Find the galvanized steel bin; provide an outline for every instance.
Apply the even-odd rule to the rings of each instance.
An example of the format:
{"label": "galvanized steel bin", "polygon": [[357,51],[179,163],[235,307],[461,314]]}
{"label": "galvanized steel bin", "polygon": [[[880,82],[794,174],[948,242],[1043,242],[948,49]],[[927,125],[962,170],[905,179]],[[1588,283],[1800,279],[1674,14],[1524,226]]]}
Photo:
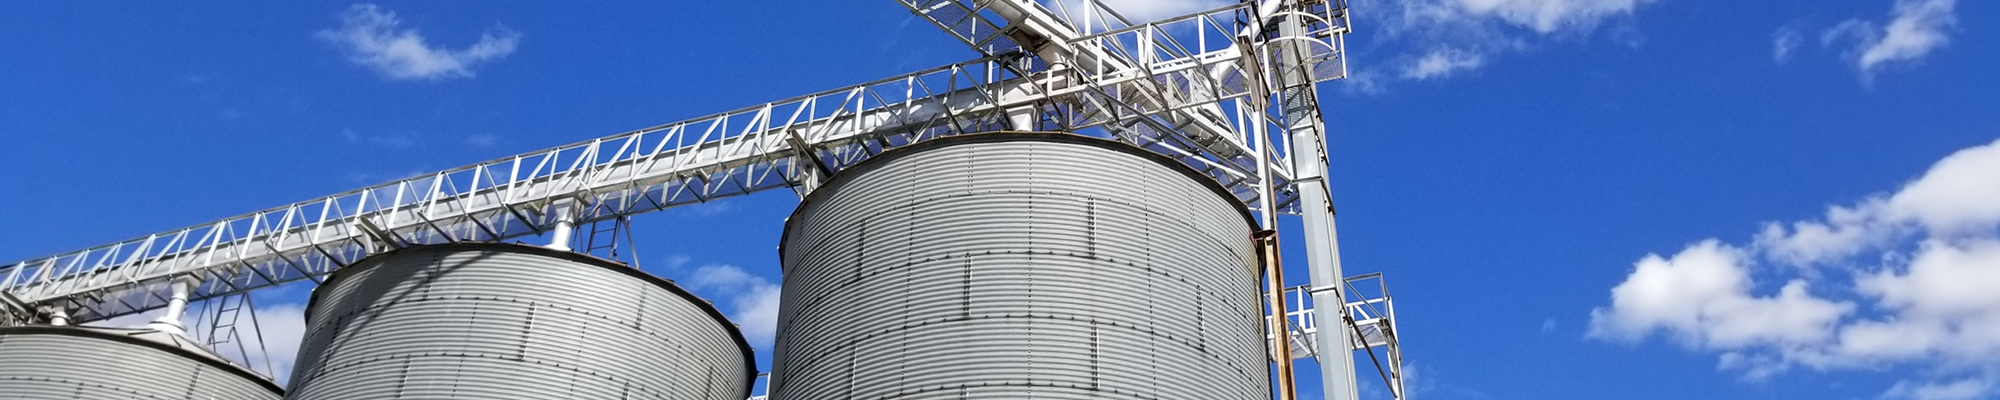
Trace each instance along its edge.
{"label": "galvanized steel bin", "polygon": [[57,326],[0,327],[0,398],[30,400],[114,399],[271,400],[280,399],[280,387],[265,378],[227,362],[180,336],[150,329],[121,329]]}
{"label": "galvanized steel bin", "polygon": [[771,394],[774,400],[1034,399],[1148,399],[1237,400],[1270,398],[1250,214],[1220,186],[1175,161],[1120,143],[1067,134],[997,133],[939,139],[893,150],[841,172],[809,196],[788,221],[780,251],[785,275]]}
{"label": "galvanized steel bin", "polygon": [[287,399],[608,399],[741,400],[747,397],[756,372],[751,350],[737,329],[709,304],[668,282],[620,264],[574,253],[521,245],[468,243],[416,247],[379,254],[338,271],[315,291],[307,313],[307,327]]}

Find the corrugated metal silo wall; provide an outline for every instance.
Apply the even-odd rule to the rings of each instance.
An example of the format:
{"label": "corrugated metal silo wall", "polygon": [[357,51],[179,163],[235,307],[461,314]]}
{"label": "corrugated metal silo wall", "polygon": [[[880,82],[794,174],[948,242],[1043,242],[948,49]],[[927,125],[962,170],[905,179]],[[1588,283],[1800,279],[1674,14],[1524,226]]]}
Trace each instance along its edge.
{"label": "corrugated metal silo wall", "polygon": [[775,400],[878,399],[1269,399],[1269,387],[1248,213],[1216,187],[1166,160],[1114,142],[1057,134],[1003,133],[945,139],[895,151],[849,170],[814,192],[789,220],[781,256],[786,269],[772,390]]}
{"label": "corrugated metal silo wall", "polygon": [[0,398],[30,400],[114,399],[265,400],[280,399],[276,385],[230,367],[215,364],[181,350],[145,344],[142,340],[61,327],[0,328]]}
{"label": "corrugated metal silo wall", "polygon": [[456,244],[411,248],[373,256],[339,272],[315,291],[288,399],[662,399],[740,400],[746,398],[756,369],[741,335],[710,306],[666,282],[614,263],[580,255],[520,245],[490,244]]}

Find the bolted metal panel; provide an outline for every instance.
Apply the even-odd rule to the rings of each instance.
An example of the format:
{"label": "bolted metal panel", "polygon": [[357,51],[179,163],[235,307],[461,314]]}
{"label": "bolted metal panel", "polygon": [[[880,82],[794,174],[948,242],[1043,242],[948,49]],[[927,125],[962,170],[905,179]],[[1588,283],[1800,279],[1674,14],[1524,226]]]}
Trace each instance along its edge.
{"label": "bolted metal panel", "polygon": [[252,400],[275,400],[281,397],[280,388],[265,378],[225,362],[182,338],[149,329],[116,329],[77,327],[28,326],[0,328],[0,398],[30,400],[117,399]]}
{"label": "bolted metal panel", "polygon": [[465,243],[415,247],[378,254],[337,272],[314,292],[288,399],[608,399],[739,400],[747,398],[756,372],[751,350],[738,330],[710,305],[666,281],[613,262],[573,253],[521,245]]}
{"label": "bolted metal panel", "polygon": [[1249,213],[1217,185],[1167,158],[1119,143],[1066,134],[993,133],[941,139],[891,151],[845,171],[814,191],[789,219],[780,251],[785,273],[771,394],[774,400],[1039,398],[1058,399],[1269,399],[1269,385]]}

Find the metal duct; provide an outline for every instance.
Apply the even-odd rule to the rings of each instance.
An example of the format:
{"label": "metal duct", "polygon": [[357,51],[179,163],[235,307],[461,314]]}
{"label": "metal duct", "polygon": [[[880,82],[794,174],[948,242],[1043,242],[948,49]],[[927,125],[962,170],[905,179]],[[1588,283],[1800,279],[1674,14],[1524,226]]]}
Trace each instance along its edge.
{"label": "metal duct", "polygon": [[1067,134],[997,133],[939,139],[893,150],[844,171],[813,192],[788,220],[780,251],[785,275],[771,395],[776,400],[873,399],[1159,399],[1248,400],[1270,398],[1250,214],[1218,185],[1170,159],[1119,143]]}
{"label": "metal duct", "polygon": [[182,337],[151,329],[117,329],[80,327],[23,326],[0,328],[0,398],[27,400],[123,399],[250,400],[275,400],[281,397],[280,388],[265,378],[225,361]]}
{"label": "metal duct", "polygon": [[750,348],[736,328],[711,306],[669,282],[617,263],[573,253],[523,245],[466,243],[414,247],[375,255],[338,271],[315,291],[307,313],[307,327],[287,399],[606,399],[741,400],[747,397],[756,371]]}

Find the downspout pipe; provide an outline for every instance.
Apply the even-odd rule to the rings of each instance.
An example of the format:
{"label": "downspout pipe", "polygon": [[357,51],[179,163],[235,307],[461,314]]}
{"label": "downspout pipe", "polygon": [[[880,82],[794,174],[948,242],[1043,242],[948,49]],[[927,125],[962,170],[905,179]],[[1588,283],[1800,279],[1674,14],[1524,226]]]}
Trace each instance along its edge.
{"label": "downspout pipe", "polygon": [[185,336],[187,332],[181,321],[185,314],[191,292],[195,283],[192,279],[184,278],[175,279],[169,283],[171,292],[165,311],[162,315],[149,323],[149,327],[161,331]]}

